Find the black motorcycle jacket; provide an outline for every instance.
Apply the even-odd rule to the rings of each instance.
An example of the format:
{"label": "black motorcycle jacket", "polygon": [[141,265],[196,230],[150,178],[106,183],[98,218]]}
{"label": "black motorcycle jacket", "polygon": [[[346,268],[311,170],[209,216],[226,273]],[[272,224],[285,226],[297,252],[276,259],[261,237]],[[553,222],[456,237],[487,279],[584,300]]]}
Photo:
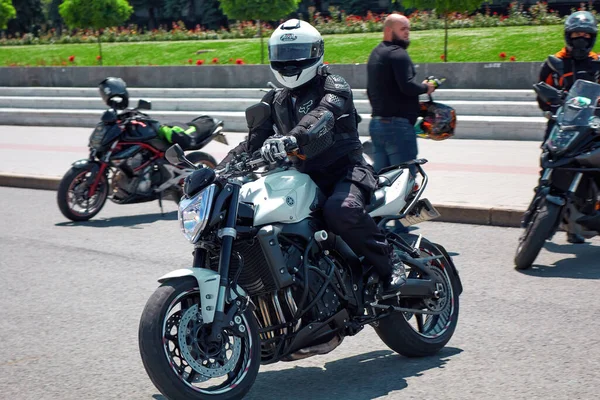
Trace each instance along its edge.
{"label": "black motorcycle jacket", "polygon": [[352,92],[348,83],[340,75],[329,74],[317,76],[305,85],[291,90],[287,88],[272,90],[263,97],[262,102],[271,105],[271,117],[258,127],[250,131],[247,139],[231,151],[219,165],[223,165],[231,159],[233,153],[252,152],[260,149],[266,139],[276,134],[294,136],[300,149],[300,157],[291,159],[298,170],[308,173],[320,170],[334,164],[344,163],[345,158],[349,164],[362,158],[362,148],[357,129],[357,113],[354,106]]}
{"label": "black motorcycle jacket", "polygon": [[[587,59],[579,60],[572,58],[566,48],[565,48],[554,55],[563,60],[564,66],[564,70],[562,74],[552,68],[547,59],[542,66],[539,77],[539,82],[544,82],[558,89],[569,90],[575,81],[575,73],[578,71],[586,71],[588,76],[584,76],[585,79],[600,83],[600,76],[598,76],[597,68],[592,65],[593,61],[598,60],[598,55],[591,51]],[[547,104],[538,97],[537,100],[540,108],[544,111],[548,111],[552,110],[552,106]]]}

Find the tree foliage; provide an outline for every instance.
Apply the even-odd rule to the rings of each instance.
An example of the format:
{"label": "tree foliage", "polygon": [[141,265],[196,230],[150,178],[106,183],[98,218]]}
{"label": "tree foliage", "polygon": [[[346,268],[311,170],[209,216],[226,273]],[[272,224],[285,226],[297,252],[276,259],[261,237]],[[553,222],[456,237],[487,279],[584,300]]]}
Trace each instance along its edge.
{"label": "tree foliage", "polygon": [[222,9],[224,13],[228,18],[238,20],[252,20],[275,21],[285,17],[291,13],[297,10],[298,4],[300,0],[219,0]]}
{"label": "tree foliage", "polygon": [[102,29],[107,27],[118,26],[127,20],[133,12],[133,9],[126,0],[64,0],[63,4],[60,5],[59,10],[60,14],[68,26],[72,28],[87,28]]}
{"label": "tree foliage", "polygon": [[[474,11],[480,7],[486,0],[403,0],[403,5],[407,7],[414,7],[422,10],[426,9],[435,10],[438,15],[443,15],[445,20],[445,30],[444,53],[444,61],[448,63],[448,53],[447,49],[448,45],[448,16],[453,12],[457,12],[466,13]],[[392,1],[396,2],[399,0],[394,0]]]}
{"label": "tree foliage", "polygon": [[12,0],[0,0],[0,29],[6,29],[8,21],[16,17],[16,11],[12,3]]}
{"label": "tree foliage", "polygon": [[9,29],[14,32],[33,32],[39,29],[41,24],[44,22],[44,17],[42,9],[42,5],[40,0],[13,0],[12,3],[16,12],[16,17],[11,22],[7,24]]}
{"label": "tree foliage", "polygon": [[443,15],[453,12],[470,12],[476,10],[486,1],[484,0],[403,0],[402,3],[406,8],[417,8],[421,10],[431,10],[435,9],[438,14]]}

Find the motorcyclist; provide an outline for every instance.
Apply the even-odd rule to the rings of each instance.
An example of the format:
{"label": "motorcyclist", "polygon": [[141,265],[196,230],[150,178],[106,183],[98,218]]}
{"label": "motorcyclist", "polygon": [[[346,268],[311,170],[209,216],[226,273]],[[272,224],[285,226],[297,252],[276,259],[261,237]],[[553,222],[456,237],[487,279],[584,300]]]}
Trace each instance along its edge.
{"label": "motorcyclist", "polygon": [[[539,82],[544,82],[556,88],[568,91],[577,79],[583,79],[600,82],[600,75],[593,61],[598,60],[598,55],[592,51],[596,40],[598,31],[597,22],[593,14],[587,11],[577,11],[566,19],[564,27],[564,34],[566,46],[554,55],[563,61],[563,70],[556,70],[549,57],[542,66],[539,77]],[[572,233],[567,233],[567,240],[571,243],[584,243],[585,239],[580,235]],[[543,111],[555,112],[557,107],[546,103],[538,97],[537,100],[540,107]],[[544,139],[545,142],[555,124],[555,120],[549,119]]]}
{"label": "motorcyclist", "polygon": [[323,206],[323,214],[329,229],[343,239],[357,255],[364,256],[366,263],[373,266],[382,280],[385,293],[397,292],[406,281],[404,266],[397,258],[384,235],[365,209],[378,183],[373,170],[364,160],[357,128],[358,115],[353,104],[353,95],[350,87],[343,77],[329,73],[324,61],[324,42],[319,32],[307,22],[292,18],[280,25],[273,33],[268,42],[270,66],[275,78],[284,88],[269,91],[261,100],[270,106],[271,116],[259,126],[250,130],[248,138],[229,153],[217,168],[224,166],[236,153],[260,151],[264,159],[271,162],[285,159],[290,150],[298,149],[298,157],[292,157],[292,161],[298,170],[308,174],[327,198]]}

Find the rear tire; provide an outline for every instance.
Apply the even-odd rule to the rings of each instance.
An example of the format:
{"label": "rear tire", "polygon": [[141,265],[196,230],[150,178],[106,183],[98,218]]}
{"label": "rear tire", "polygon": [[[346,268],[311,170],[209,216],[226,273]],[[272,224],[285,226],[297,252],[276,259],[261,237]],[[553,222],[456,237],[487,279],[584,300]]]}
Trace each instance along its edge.
{"label": "rear tire", "polygon": [[517,249],[514,261],[516,269],[522,270],[530,268],[547,240],[555,229],[561,212],[561,207],[553,203],[545,201],[541,207],[537,209],[532,217],[530,222],[526,228],[524,233],[519,240],[519,245]]}
{"label": "rear tire", "polygon": [[[379,321],[378,325],[374,329],[383,342],[392,350],[406,357],[423,357],[435,354],[445,346],[451,338],[457,326],[459,311],[459,285],[454,274],[450,269],[449,261],[445,258],[431,261],[431,265],[444,282],[445,289],[452,291],[447,296],[445,305],[440,315],[430,316],[423,314],[415,314],[399,312]],[[444,255],[435,245],[425,239],[422,239],[420,249],[424,256],[439,255]],[[411,325],[412,317],[416,321],[420,318],[420,332]],[[407,234],[401,236],[416,240],[417,236]],[[395,305],[399,303],[394,299]],[[408,277],[413,277],[411,272]]]}
{"label": "rear tire", "polygon": [[[57,204],[62,214],[67,218],[73,221],[86,221],[98,214],[104,205],[108,195],[108,180],[105,174],[101,176],[94,195],[89,199],[87,193],[89,189],[87,182],[89,178],[90,168],[77,168],[73,167],[66,172],[61,181],[57,191]],[[81,210],[75,209],[83,206],[87,203],[86,207]]]}
{"label": "rear tire", "polygon": [[186,156],[193,164],[198,165],[202,165],[209,168],[213,169],[217,166],[217,162],[214,157],[207,153],[201,152],[194,152],[187,155]]}

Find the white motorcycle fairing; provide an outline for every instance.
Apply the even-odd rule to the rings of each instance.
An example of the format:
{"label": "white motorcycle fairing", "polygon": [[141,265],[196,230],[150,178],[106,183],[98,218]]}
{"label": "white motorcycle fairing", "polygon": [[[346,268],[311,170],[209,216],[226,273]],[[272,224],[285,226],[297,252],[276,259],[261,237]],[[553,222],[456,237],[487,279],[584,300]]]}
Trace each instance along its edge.
{"label": "white motorcycle fairing", "polygon": [[255,181],[244,184],[240,191],[240,201],[254,204],[254,226],[260,226],[275,223],[297,223],[308,217],[312,211],[310,207],[315,207],[318,200],[318,188],[309,176],[293,169],[283,171],[270,174]]}
{"label": "white motorcycle fairing", "polygon": [[[254,204],[254,226],[261,226],[276,223],[296,223],[308,218],[318,205],[318,189],[316,185],[308,175],[292,169],[273,173],[243,185],[240,192],[240,202]],[[384,195],[384,200],[381,205],[370,212],[371,217],[397,215],[406,207],[406,199],[412,188],[413,181],[406,169],[400,175],[395,171],[387,176],[394,176],[389,185],[377,189],[379,196]],[[381,175],[384,180],[386,175]]]}

